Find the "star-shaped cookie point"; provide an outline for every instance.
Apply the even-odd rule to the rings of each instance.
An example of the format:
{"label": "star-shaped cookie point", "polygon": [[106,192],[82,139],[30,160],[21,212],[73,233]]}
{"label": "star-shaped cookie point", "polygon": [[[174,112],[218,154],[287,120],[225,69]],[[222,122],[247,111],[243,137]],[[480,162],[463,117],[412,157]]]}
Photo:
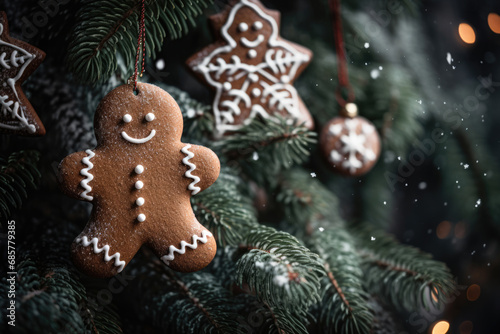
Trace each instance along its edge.
{"label": "star-shaped cookie point", "polygon": [[283,39],[279,34],[280,13],[267,9],[257,0],[241,0],[222,12],[210,17],[216,41],[188,59],[186,63],[198,78],[215,91],[213,106],[217,133],[222,134],[228,131],[235,131],[247,124],[256,116],[267,118],[275,114],[296,118],[309,128],[313,127],[312,117],[292,84],[312,59],[312,52],[306,48]]}
{"label": "star-shaped cookie point", "polygon": [[213,235],[197,221],[191,206],[190,198],[213,184],[219,175],[220,163],[216,154],[206,147],[181,142],[183,123],[182,114],[175,100],[165,91],[154,85],[137,83],[138,95],[134,94],[132,85],[123,85],[108,93],[98,106],[94,119],[97,148],[74,153],[64,159],[59,167],[62,190],[69,196],[93,203],[93,209],[90,219],[83,231],[75,240],[72,247],[72,255],[75,265],[90,276],[108,277],[122,271],[143,244],[148,245],[159,258],[172,269],[184,272],[197,271],[208,265],[215,255],[216,243]]}
{"label": "star-shaped cookie point", "polygon": [[25,42],[10,37],[7,17],[5,12],[0,12],[0,133],[14,134],[30,136],[40,136],[45,134],[45,129],[41,121],[22,90],[20,86],[36,69],[41,63],[45,57],[45,53],[37,48],[32,46]]}

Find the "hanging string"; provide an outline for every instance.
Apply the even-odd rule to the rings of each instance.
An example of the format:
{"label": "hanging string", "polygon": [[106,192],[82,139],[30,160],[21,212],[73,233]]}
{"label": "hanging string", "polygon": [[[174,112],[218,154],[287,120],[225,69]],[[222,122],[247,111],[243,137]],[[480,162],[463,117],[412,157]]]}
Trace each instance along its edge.
{"label": "hanging string", "polygon": [[[145,17],[145,0],[141,0],[141,13],[139,17],[138,38],[136,56],[134,72],[133,78],[134,86],[134,91],[137,91],[137,81],[138,75],[142,77],[145,68],[146,46],[146,40]],[[139,75],[139,55],[141,52],[141,44],[142,46],[142,66]]]}
{"label": "hanging string", "polygon": [[[338,78],[339,86],[336,92],[336,97],[339,104],[344,107],[347,102],[353,102],[355,98],[354,92],[349,82],[347,66],[347,59],[343,37],[342,22],[340,8],[340,0],[329,0],[329,4],[332,18],[336,52],[338,60]],[[347,99],[346,101],[341,93],[345,90],[347,94]]]}

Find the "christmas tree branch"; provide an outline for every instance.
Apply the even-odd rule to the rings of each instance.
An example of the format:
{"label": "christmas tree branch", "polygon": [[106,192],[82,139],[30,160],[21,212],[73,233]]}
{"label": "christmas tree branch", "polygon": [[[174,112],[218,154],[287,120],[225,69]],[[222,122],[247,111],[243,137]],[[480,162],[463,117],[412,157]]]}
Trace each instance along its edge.
{"label": "christmas tree branch", "polygon": [[[76,23],[68,50],[67,63],[69,69],[77,79],[85,83],[93,84],[105,82],[118,68],[118,57],[121,57],[126,65],[126,73],[122,73],[126,78],[132,74],[138,30],[137,29],[139,2],[134,0],[87,1],[83,0],[83,5],[77,14]],[[168,34],[171,39],[177,39],[187,32],[188,28],[187,22],[194,26],[194,18],[202,13],[202,8],[207,6],[212,0],[198,0],[194,1],[178,0],[159,0],[157,1],[146,1],[145,25],[148,36],[146,43],[149,56],[161,49],[164,39]]]}
{"label": "christmas tree branch", "polygon": [[319,313],[318,318],[319,327],[326,333],[365,333],[369,332],[373,322],[373,316],[366,304],[368,297],[363,288],[363,273],[360,268],[361,260],[354,250],[356,246],[354,241],[347,231],[341,228],[315,231],[310,241],[312,249],[318,253],[324,262],[324,267],[327,275],[322,281],[323,294],[321,303],[317,307]]}
{"label": "christmas tree branch", "polygon": [[237,320],[239,311],[243,304],[235,299],[226,288],[222,286],[217,278],[209,273],[177,274],[167,268],[159,261],[155,261],[151,269],[146,269],[138,278],[134,291],[142,291],[140,301],[136,306],[137,310],[149,309],[151,312],[142,315],[164,331],[203,333],[224,333],[228,332],[240,333]]}
{"label": "christmas tree branch", "polygon": [[442,306],[455,290],[455,284],[447,267],[442,263],[431,259],[430,255],[410,246],[401,245],[392,238],[380,232],[365,227],[354,230],[357,241],[357,249],[363,261],[364,275],[367,279],[366,284],[371,291],[387,299],[397,308],[402,308],[411,311],[421,308],[438,307]]}
{"label": "christmas tree branch", "polygon": [[343,224],[343,221],[339,214],[338,201],[337,197],[331,192],[317,179],[313,177],[314,173],[309,173],[300,169],[292,169],[282,174],[278,187],[276,199],[282,206],[287,222],[302,228],[302,232],[310,233],[314,222],[321,221],[327,218],[330,223],[339,224]]}
{"label": "christmas tree branch", "polygon": [[[270,178],[274,175],[278,174],[281,170],[289,168],[295,164],[300,164],[306,160],[310,153],[310,146],[316,143],[316,134],[305,127],[290,119],[286,119],[280,116],[277,116],[272,118],[263,120],[255,119],[248,125],[244,127],[237,132],[220,140],[217,145],[230,160],[235,160],[245,164],[250,176],[258,181],[265,183],[264,179]],[[256,176],[259,170],[267,176],[260,179]]]}
{"label": "christmas tree branch", "polygon": [[217,237],[217,242],[221,245],[237,245],[242,241],[247,230],[257,224],[256,214],[250,198],[240,191],[242,180],[238,177],[222,171],[218,179],[213,185],[198,195],[191,198],[193,209],[199,221],[210,229]]}
{"label": "christmas tree branch", "polygon": [[38,152],[34,151],[21,151],[13,153],[6,159],[0,158],[0,217],[7,218],[10,214],[12,209],[18,209],[22,204],[23,198],[27,198],[27,193],[26,188],[30,187],[35,188],[41,177],[41,175],[36,166],[40,156]]}
{"label": "christmas tree branch", "polygon": [[324,273],[322,265],[317,256],[300,244],[296,238],[284,232],[279,232],[269,227],[262,226],[253,230],[247,235],[244,246],[250,250],[237,261],[236,280],[237,284],[242,287],[247,284],[251,292],[256,294],[259,300],[263,301],[273,308],[281,308],[289,310],[300,309],[306,309],[312,304],[319,300],[319,280]]}

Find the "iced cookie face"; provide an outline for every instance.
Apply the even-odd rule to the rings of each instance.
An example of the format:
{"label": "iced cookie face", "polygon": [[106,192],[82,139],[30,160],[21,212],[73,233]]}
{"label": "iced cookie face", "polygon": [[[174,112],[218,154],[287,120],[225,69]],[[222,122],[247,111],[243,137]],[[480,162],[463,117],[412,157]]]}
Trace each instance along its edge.
{"label": "iced cookie face", "polygon": [[[95,121],[96,136],[99,142],[114,141],[112,142],[123,141],[132,145],[146,145],[155,141],[170,141],[180,138],[181,134],[178,127],[172,125],[179,124],[182,129],[182,117],[179,117],[180,112],[176,103],[171,99],[154,100],[148,91],[139,91],[132,99],[130,98],[133,87],[125,85],[115,94],[111,96],[106,96],[99,105],[96,112]],[[121,108],[108,108],[105,106],[119,104]]]}
{"label": "iced cookie face", "polygon": [[267,18],[259,16],[257,12],[252,8],[248,6],[242,6],[234,15],[234,21],[229,21],[223,29],[227,27],[227,32],[231,37],[239,46],[251,49],[253,49],[263,44],[265,45],[267,40],[270,38],[273,30],[272,22]]}

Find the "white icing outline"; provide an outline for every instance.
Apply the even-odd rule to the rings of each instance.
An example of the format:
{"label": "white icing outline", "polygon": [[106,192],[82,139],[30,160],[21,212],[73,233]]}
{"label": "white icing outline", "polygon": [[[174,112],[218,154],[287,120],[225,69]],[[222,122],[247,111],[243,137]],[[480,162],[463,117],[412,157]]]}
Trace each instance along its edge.
{"label": "white icing outline", "polygon": [[135,138],[131,137],[124,131],[121,132],[122,137],[129,142],[136,144],[142,144],[147,142],[153,138],[157,132],[153,129],[147,137],[141,138]]}
{"label": "white icing outline", "polygon": [[207,230],[203,230],[201,234],[202,234],[202,238],[197,235],[193,235],[192,238],[192,243],[190,244],[184,241],[181,241],[180,245],[180,249],[179,249],[174,246],[173,245],[169,246],[169,254],[167,255],[162,256],[161,259],[168,266],[170,261],[174,260],[175,256],[174,253],[185,254],[186,250],[186,246],[192,249],[197,249],[198,245],[197,242],[199,241],[204,244],[208,241],[208,237],[213,237],[213,235]]}
{"label": "white icing outline", "polygon": [[[0,65],[6,69],[10,69],[8,62],[15,67],[19,67],[18,60],[23,64],[15,77],[7,79],[6,82],[10,87],[15,96],[18,101],[9,100],[7,95],[0,96],[0,101],[1,107],[0,111],[4,116],[11,115],[13,119],[18,119],[18,125],[11,125],[0,123],[0,128],[11,130],[19,130],[27,128],[29,132],[34,133],[36,132],[36,128],[34,124],[29,123],[23,110],[23,107],[15,87],[16,82],[20,79],[28,66],[36,57],[36,56],[17,46],[0,39],[0,46],[7,46],[13,48],[14,50],[11,54],[10,60],[5,60],[6,52],[0,53]],[[4,27],[0,22],[0,35],[3,33]],[[22,53],[23,55],[16,58],[18,51]]]}
{"label": "white icing outline", "polygon": [[95,254],[98,254],[104,251],[104,259],[107,263],[113,259],[114,259],[114,265],[118,267],[119,266],[120,267],[117,272],[120,273],[123,269],[125,267],[126,263],[125,261],[120,261],[120,253],[118,252],[115,253],[111,256],[109,256],[110,245],[105,245],[101,248],[98,247],[98,238],[95,237],[91,240],[89,242],[87,236],[83,236],[82,238],[79,238],[75,239],[76,243],[80,243],[85,247],[87,247],[92,244],[93,246],[93,250]]}
{"label": "white icing outline", "polygon": [[194,180],[189,184],[188,189],[192,191],[191,195],[195,195],[201,191],[200,187],[195,186],[201,179],[197,176],[193,175],[192,172],[196,169],[196,165],[188,161],[191,159],[195,156],[189,149],[192,145],[188,144],[182,148],[181,152],[187,155],[186,157],[182,159],[182,161],[185,165],[189,167],[189,170],[186,171],[185,176]]}
{"label": "white icing outline", "polygon": [[85,190],[79,195],[83,198],[87,200],[91,201],[93,200],[93,196],[89,196],[88,194],[91,190],[92,192],[92,187],[88,185],[89,182],[93,180],[94,176],[89,172],[94,166],[94,164],[89,160],[95,156],[95,154],[92,150],[88,149],[84,152],[86,152],[88,156],[82,159],[82,163],[86,165],[87,167],[82,169],[80,172],[81,175],[87,177],[79,183]]}
{"label": "white icing outline", "polygon": [[[193,66],[193,70],[202,73],[208,84],[216,88],[216,93],[213,103],[213,108],[217,131],[221,134],[227,131],[236,131],[245,124],[233,124],[235,115],[241,115],[239,105],[240,101],[246,103],[246,98],[249,94],[248,90],[251,82],[255,82],[250,79],[252,75],[258,75],[261,80],[259,84],[264,88],[264,83],[268,85],[263,79],[269,80],[272,86],[279,85],[272,89],[265,90],[268,94],[260,96],[263,102],[268,98],[283,108],[278,111],[285,111],[294,117],[300,117],[298,94],[292,85],[280,81],[279,74],[288,74],[288,78],[293,78],[301,65],[310,60],[309,55],[300,52],[290,44],[278,39],[279,28],[275,19],[266,13],[256,4],[248,0],[241,0],[230,11],[227,21],[221,28],[221,35],[228,44],[215,49],[197,65]],[[231,58],[231,62],[227,62],[218,55],[229,53],[235,49],[238,43],[229,35],[228,30],[233,24],[236,13],[244,6],[250,7],[263,19],[271,25],[271,34],[266,44],[272,49],[267,50],[262,63],[255,65],[247,64],[234,54]],[[223,83],[218,81],[222,74],[226,74],[228,79],[235,81],[245,76],[245,80],[239,89],[234,88],[228,92],[224,91]],[[264,113],[269,116],[265,108],[259,105],[258,112],[251,112],[250,121],[254,115]],[[235,99],[220,102],[223,94],[227,94]],[[243,43],[254,43],[244,37],[239,40]],[[277,99],[282,102],[277,103]],[[215,63],[211,62],[215,59]]]}

